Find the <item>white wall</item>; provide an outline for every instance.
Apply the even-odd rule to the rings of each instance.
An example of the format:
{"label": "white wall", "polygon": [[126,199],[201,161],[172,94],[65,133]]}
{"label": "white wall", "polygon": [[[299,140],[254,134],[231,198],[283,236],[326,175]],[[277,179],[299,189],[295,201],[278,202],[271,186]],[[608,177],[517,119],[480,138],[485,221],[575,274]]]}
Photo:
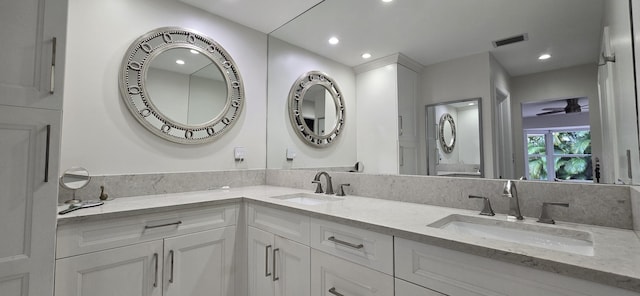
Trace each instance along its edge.
{"label": "white wall", "polygon": [[482,53],[425,67],[420,78],[421,94],[418,104],[420,112],[418,117],[419,139],[420,149],[419,155],[423,157],[420,161],[420,174],[426,174],[426,162],[423,158],[426,153],[425,124],[425,105],[475,98],[482,98],[482,122],[484,151],[483,156],[484,172],[487,177],[493,177],[492,152],[492,141],[493,137],[491,108],[484,106],[492,106],[490,84],[491,78],[489,53]]}
{"label": "white wall", "polygon": [[515,77],[511,79],[512,118],[515,160],[515,172],[517,176],[525,174],[523,124],[521,107],[522,103],[558,99],[563,99],[577,97],[588,97],[591,128],[592,152],[593,156],[599,156],[602,150],[598,107],[597,68],[596,64],[587,64],[563,69]]}
{"label": "white wall", "polygon": [[[99,175],[161,172],[207,171],[237,169],[256,169],[265,167],[266,131],[264,127],[266,120],[266,97],[267,35],[172,0],[111,0],[107,1],[89,0],[70,0],[69,4],[62,144],[61,171],[73,166],[85,166],[92,174]],[[212,38],[226,49],[234,59],[243,78],[246,96],[245,108],[233,129],[216,142],[202,145],[181,145],[166,141],[150,133],[132,117],[119,94],[118,83],[119,70],[124,54],[131,43],[141,35],[156,28],[166,26],[179,26],[196,30]],[[247,147],[247,159],[241,163],[234,163],[232,149],[237,146]]]}
{"label": "white wall", "polygon": [[[287,43],[276,38],[270,37],[268,59],[269,64],[268,101],[268,127],[267,168],[341,167],[352,166],[356,163],[356,101],[355,74],[351,68]],[[303,73],[316,70],[324,72],[336,81],[342,93],[345,104],[345,124],[342,133],[326,148],[315,148],[304,143],[295,132],[291,124],[288,113],[288,95],[293,84]],[[296,158],[292,161],[286,161],[286,148],[292,148],[296,153]]]}
{"label": "white wall", "polygon": [[398,117],[398,64],[391,64],[357,74],[357,94],[358,98],[357,119],[358,131],[357,135],[358,151],[358,160],[363,162],[365,173],[394,174],[399,174]]}

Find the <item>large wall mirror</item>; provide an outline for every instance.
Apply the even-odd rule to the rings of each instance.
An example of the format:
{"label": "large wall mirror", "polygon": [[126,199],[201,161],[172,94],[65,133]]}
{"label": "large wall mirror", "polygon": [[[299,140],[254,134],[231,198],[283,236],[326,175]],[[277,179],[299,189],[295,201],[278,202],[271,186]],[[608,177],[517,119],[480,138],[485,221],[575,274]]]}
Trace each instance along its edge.
{"label": "large wall mirror", "polygon": [[229,54],[217,43],[210,38],[192,30],[182,28],[168,27],[154,30],[142,36],[130,46],[123,61],[120,79],[120,88],[122,96],[132,114],[142,125],[155,134],[169,141],[186,144],[196,144],[214,141],[228,131],[239,118],[244,104],[244,93],[242,80],[235,63]]}
{"label": "large wall mirror", "polygon": [[[400,52],[425,67],[418,77],[415,126],[424,126],[426,105],[447,104],[463,98],[482,97],[482,162],[481,173],[490,178],[517,178],[530,175],[533,155],[528,152],[526,117],[531,116],[547,122],[557,121],[553,117],[576,115],[575,108],[565,110],[568,98],[583,98],[586,102],[580,102],[582,117],[588,116],[591,146],[589,152],[591,159],[586,170],[600,169],[601,178],[577,180],[550,177],[545,180],[568,182],[639,183],[640,172],[633,55],[629,2],[625,1],[591,0],[501,0],[488,3],[480,1],[452,0],[444,4],[436,0],[419,0],[383,2],[325,0],[271,33],[270,36],[355,69],[370,61]],[[426,133],[419,127],[416,134],[418,174],[430,174]],[[380,142],[397,143],[397,135],[387,132],[375,135]],[[335,34],[341,40],[337,46],[329,46],[325,37]],[[378,133],[376,128],[356,126],[358,133]],[[378,81],[379,86],[395,87],[398,81]],[[365,101],[358,98],[355,108],[360,112]],[[360,56],[367,51],[372,57],[366,61]],[[456,121],[459,142],[463,130]],[[306,34],[305,28],[315,27],[314,34]],[[375,38],[367,39],[367,32],[377,32]],[[536,115],[549,110],[562,110],[551,114]],[[417,22],[397,22],[396,19],[411,19]],[[391,154],[390,158],[408,159]],[[392,105],[383,112],[393,112]],[[318,22],[331,25],[317,27]],[[528,103],[536,103],[534,111]],[[450,36],[457,36],[456,41],[451,41]],[[457,142],[454,150],[463,145]],[[405,119],[404,126],[412,124]]]}
{"label": "large wall mirror", "polygon": [[290,121],[297,134],[305,143],[319,148],[326,147],[332,143],[341,134],[345,121],[345,106],[343,96],[336,81],[323,72],[317,71],[311,71],[304,74],[294,82],[289,94],[288,104]]}

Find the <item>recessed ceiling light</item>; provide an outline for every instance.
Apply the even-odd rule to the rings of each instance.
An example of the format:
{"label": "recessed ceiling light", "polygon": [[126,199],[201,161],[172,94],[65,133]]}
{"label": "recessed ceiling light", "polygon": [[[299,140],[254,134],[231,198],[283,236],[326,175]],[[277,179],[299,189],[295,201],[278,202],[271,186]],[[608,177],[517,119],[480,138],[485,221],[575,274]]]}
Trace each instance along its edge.
{"label": "recessed ceiling light", "polygon": [[382,0],[382,2],[389,3],[387,2],[391,2],[394,0]]}
{"label": "recessed ceiling light", "polygon": [[552,57],[551,56],[550,54],[543,54],[541,55],[540,55],[538,59],[541,60],[546,60]]}
{"label": "recessed ceiling light", "polygon": [[368,59],[371,58],[371,54],[369,53],[363,53],[361,57],[364,59]]}
{"label": "recessed ceiling light", "polygon": [[328,41],[330,44],[335,45],[339,43],[339,39],[336,37],[331,37]]}
{"label": "recessed ceiling light", "polygon": [[176,64],[183,65],[185,64],[185,61],[183,60],[176,60]]}
{"label": "recessed ceiling light", "polygon": [[192,49],[189,51],[193,54],[198,54],[200,53],[196,50]]}

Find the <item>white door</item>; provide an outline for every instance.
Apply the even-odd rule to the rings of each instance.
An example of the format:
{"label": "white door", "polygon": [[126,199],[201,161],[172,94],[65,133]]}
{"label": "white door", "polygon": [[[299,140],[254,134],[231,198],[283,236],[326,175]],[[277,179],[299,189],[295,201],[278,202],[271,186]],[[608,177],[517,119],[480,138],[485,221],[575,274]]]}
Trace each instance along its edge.
{"label": "white door", "polygon": [[0,55],[0,105],[24,106],[51,109],[61,109],[62,103],[63,72],[65,51],[66,35],[67,0],[0,0]]}
{"label": "white door", "polygon": [[138,296],[162,296],[162,285],[163,245],[161,240],[149,242],[60,259],[56,261],[56,277],[55,296],[111,296],[115,295]]}
{"label": "white door", "polygon": [[235,226],[216,229],[165,239],[164,250],[164,296],[234,296],[234,270]]}
{"label": "white door", "polygon": [[310,247],[301,244],[278,236],[275,236],[275,248],[273,254],[275,264],[272,271],[275,275],[275,294],[279,296],[291,296],[310,295]]}
{"label": "white door", "polygon": [[55,233],[58,184],[57,180],[61,115],[59,111],[0,106],[0,226],[0,294],[7,296],[29,295],[34,296],[51,295],[53,288],[53,277],[55,254]]}
{"label": "white door", "polygon": [[250,296],[274,296],[273,254],[274,246],[274,235],[256,228],[249,226],[248,229],[248,278],[248,292]]}

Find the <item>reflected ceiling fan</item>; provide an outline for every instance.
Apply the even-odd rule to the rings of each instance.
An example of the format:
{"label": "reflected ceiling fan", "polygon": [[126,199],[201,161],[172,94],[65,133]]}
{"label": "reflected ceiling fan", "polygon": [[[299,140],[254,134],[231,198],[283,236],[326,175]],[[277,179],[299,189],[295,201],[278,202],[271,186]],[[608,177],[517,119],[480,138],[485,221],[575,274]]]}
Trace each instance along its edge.
{"label": "reflected ceiling fan", "polygon": [[559,113],[578,113],[582,111],[584,107],[584,109],[588,109],[588,105],[580,105],[579,103],[579,99],[577,98],[573,98],[569,99],[566,99],[567,105],[564,107],[553,107],[545,108],[541,109],[545,112],[538,113],[535,115],[540,116]]}

